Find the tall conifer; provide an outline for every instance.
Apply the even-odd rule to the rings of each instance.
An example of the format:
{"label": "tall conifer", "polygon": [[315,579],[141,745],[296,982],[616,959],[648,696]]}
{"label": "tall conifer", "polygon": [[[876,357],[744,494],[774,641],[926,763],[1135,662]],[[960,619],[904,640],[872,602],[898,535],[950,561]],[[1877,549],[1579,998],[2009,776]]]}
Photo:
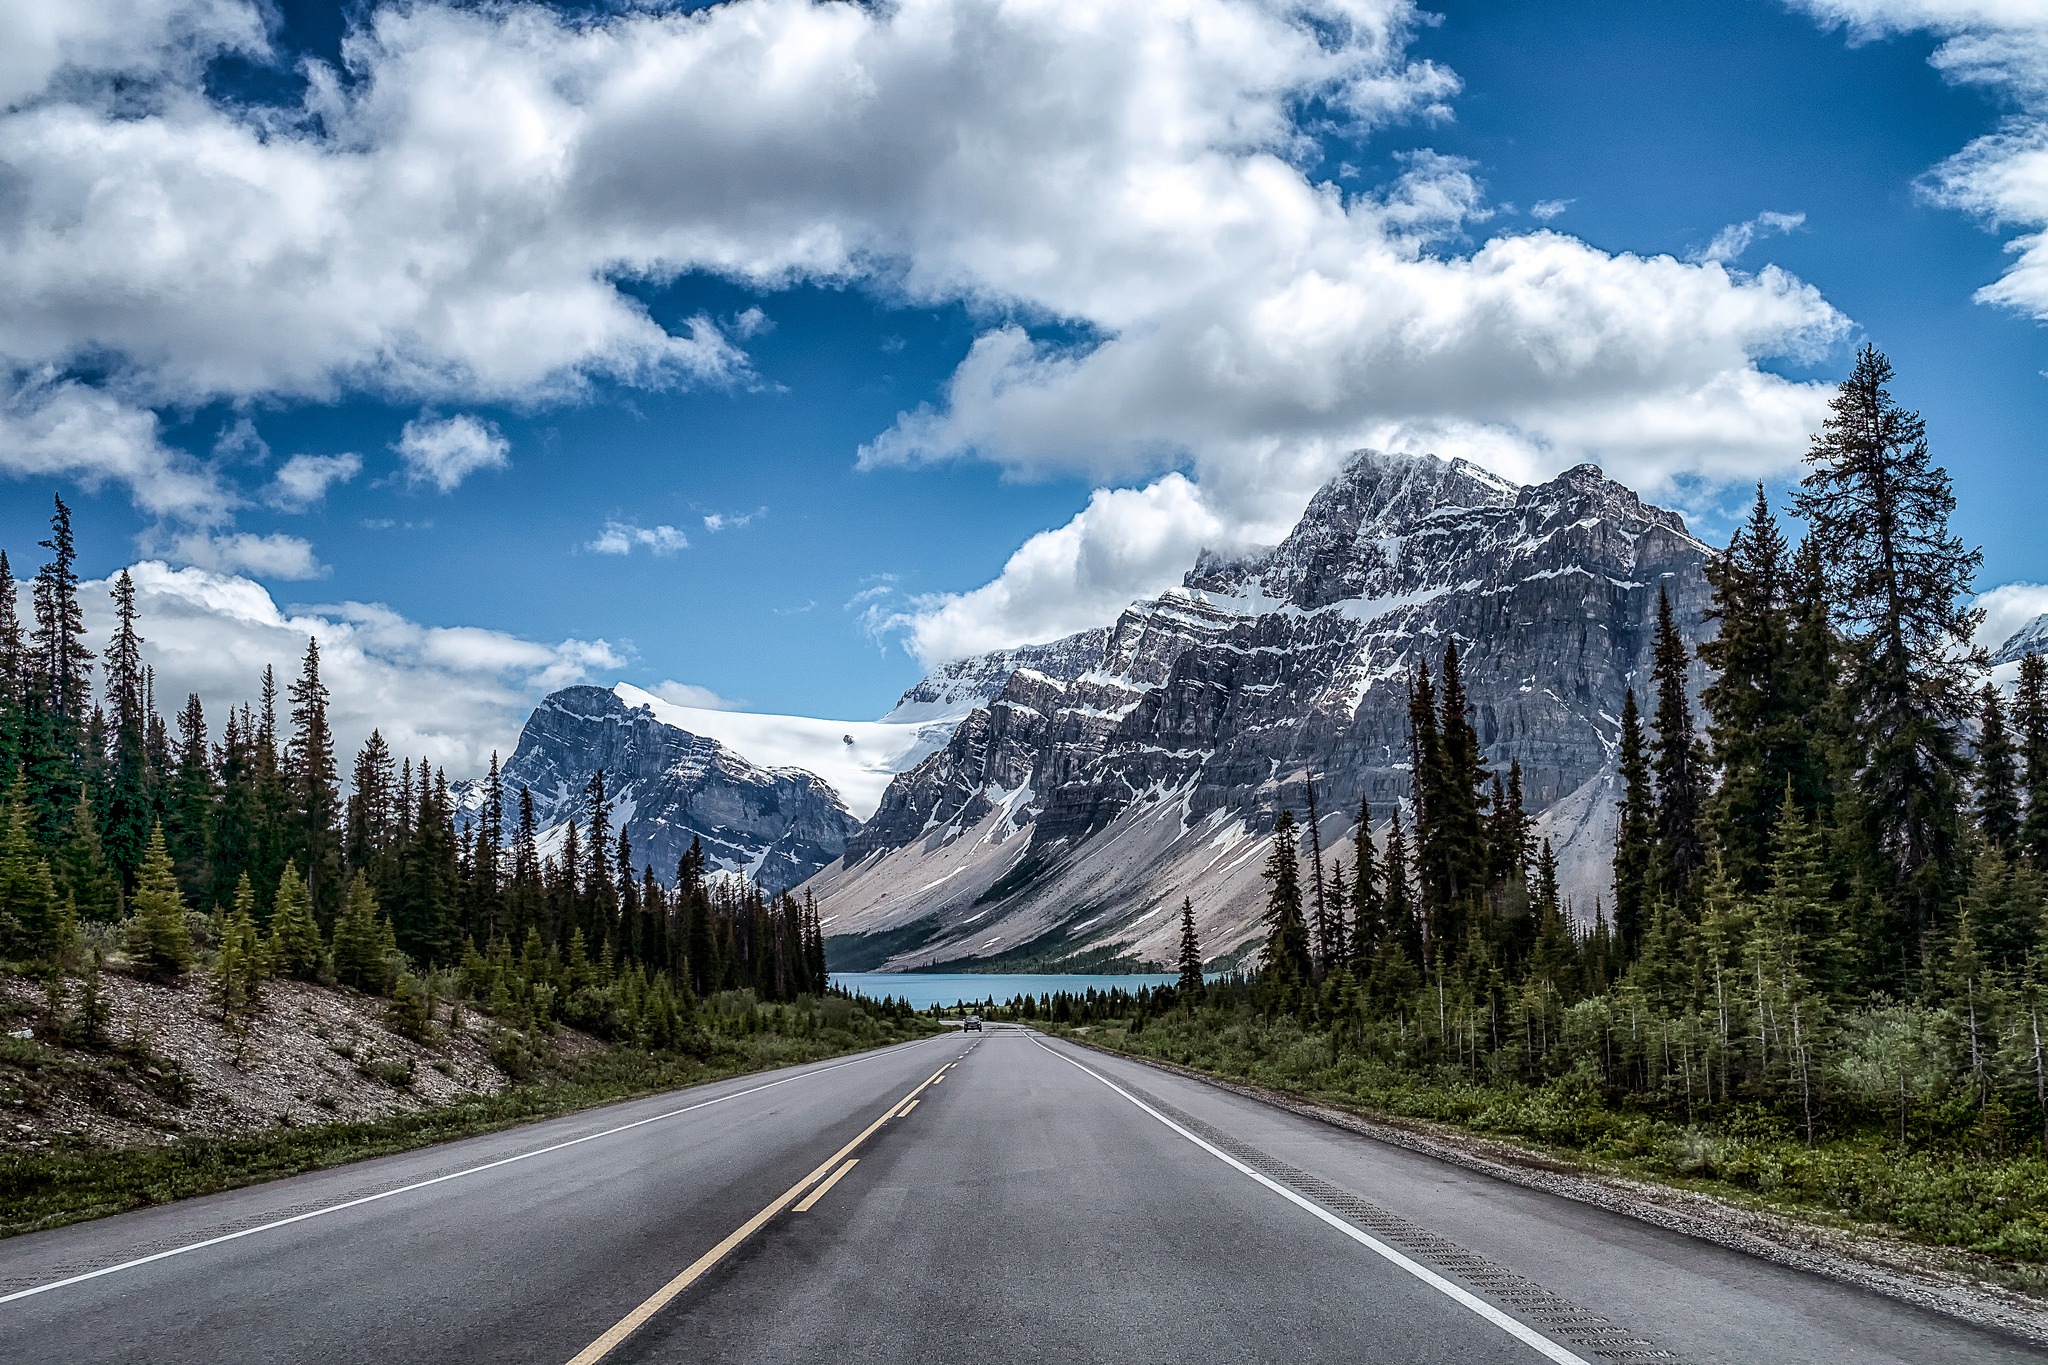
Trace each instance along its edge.
{"label": "tall conifer", "polygon": [[1976,809],[1978,824],[1987,840],[2001,852],[2017,852],[2021,828],[2021,792],[2012,737],[2005,723],[2004,710],[1998,688],[1987,682],[1982,689],[1977,744],[1977,788]]}

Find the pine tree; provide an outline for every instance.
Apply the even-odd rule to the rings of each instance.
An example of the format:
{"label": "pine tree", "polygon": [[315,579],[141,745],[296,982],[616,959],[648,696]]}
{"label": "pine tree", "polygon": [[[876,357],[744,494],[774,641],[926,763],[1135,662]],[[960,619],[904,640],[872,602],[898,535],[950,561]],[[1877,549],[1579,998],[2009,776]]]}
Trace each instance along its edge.
{"label": "pine tree", "polygon": [[76,556],[68,506],[57,496],[50,539],[38,543],[53,555],[34,580],[34,671],[37,690],[48,714],[60,723],[67,738],[81,728],[92,705],[90,674],[94,654],[83,646],[85,632],[78,594]]}
{"label": "pine tree", "polygon": [[193,949],[184,917],[188,908],[180,891],[160,825],[153,827],[145,848],[133,902],[133,910],[125,932],[126,948],[139,973],[150,979],[169,982],[181,976],[190,967]]}
{"label": "pine tree", "polygon": [[1333,908],[1331,888],[1325,875],[1320,838],[1320,818],[1316,802],[1313,777],[1310,772],[1306,782],[1311,871],[1310,892],[1314,916],[1314,954],[1319,971],[1326,971],[1342,962],[1344,926],[1341,910]]}
{"label": "pine tree", "polygon": [[116,923],[122,916],[121,882],[104,855],[96,814],[86,794],[81,791],[72,811],[54,869],[60,892],[70,897],[80,917],[88,923]]}
{"label": "pine tree", "polygon": [[2035,653],[2021,658],[2015,702],[2015,720],[2024,771],[2026,810],[2021,836],[2022,844],[2033,856],[2037,865],[2048,867],[2048,660]]}
{"label": "pine tree", "polygon": [[190,694],[177,720],[179,737],[176,760],[164,806],[165,835],[183,888],[194,904],[218,904],[213,857],[214,812],[220,796],[209,754],[204,710],[198,694]]}
{"label": "pine tree", "polygon": [[1410,876],[1406,837],[1397,804],[1391,815],[1386,843],[1382,901],[1386,927],[1382,948],[1391,945],[1401,950],[1411,964],[1420,964],[1424,959],[1425,946],[1421,918],[1417,909]]}
{"label": "pine tree", "polygon": [[318,641],[309,637],[300,678],[289,689],[293,730],[288,762],[288,848],[304,861],[307,889],[317,917],[324,918],[340,897],[342,872],[338,832],[340,805],[332,735],[327,718],[328,691],[321,680]]}
{"label": "pine tree", "polygon": [[1639,949],[1646,926],[1653,889],[1656,830],[1656,807],[1651,785],[1650,764],[1633,688],[1626,691],[1619,738],[1619,776],[1621,791],[1617,812],[1617,836],[1614,860],[1614,939],[1624,959],[1632,959]]}
{"label": "pine tree", "polygon": [[380,914],[373,891],[364,875],[359,872],[350,881],[344,910],[336,922],[332,945],[333,969],[337,982],[374,995],[384,995],[391,986],[386,961],[388,925]]}
{"label": "pine tree", "polygon": [[1191,898],[1184,897],[1180,939],[1178,992],[1181,1000],[1190,1004],[1199,999],[1203,990],[1203,962]]}
{"label": "pine tree", "polygon": [[219,953],[211,980],[212,999],[229,1028],[246,1027],[246,1021],[261,1008],[261,984],[265,974],[265,949],[253,916],[254,894],[245,879],[238,889],[233,908],[222,922]]}
{"label": "pine tree", "polygon": [[123,570],[110,593],[116,605],[116,629],[106,655],[106,687],[113,714],[112,768],[104,792],[102,840],[109,860],[126,883],[136,874],[150,828],[157,820],[152,789],[155,784],[148,749],[149,711],[134,589],[128,574]]}
{"label": "pine tree", "polygon": [[1996,687],[1987,682],[1982,689],[1977,748],[1978,778],[1976,808],[1979,827],[1992,845],[2002,852],[2017,853],[2021,829],[2021,792],[2011,734],[2007,729],[2001,697]]}
{"label": "pine tree", "polygon": [[23,748],[26,718],[24,714],[29,667],[17,604],[17,586],[7,555],[0,550],[0,773],[14,773],[25,760]]}
{"label": "pine tree", "polygon": [[1272,848],[1264,874],[1269,886],[1266,920],[1270,925],[1263,976],[1284,993],[1307,985],[1312,975],[1308,929],[1304,916],[1298,865],[1299,856],[1296,827],[1290,811],[1281,810],[1272,836]]}
{"label": "pine tree", "polygon": [[397,840],[394,792],[395,776],[393,755],[380,730],[374,729],[355,759],[346,807],[343,859],[349,873],[364,872],[379,893],[388,897],[395,893],[397,876],[394,856]]}
{"label": "pine tree", "polygon": [[1970,712],[1970,688],[1984,656],[1969,644],[1980,615],[1967,605],[1982,552],[1966,549],[1947,527],[1955,501],[1946,471],[1931,464],[1923,419],[1896,404],[1887,387],[1893,372],[1886,358],[1867,344],[1831,404],[1832,414],[1806,457],[1811,469],[1796,501],[1823,566],[1843,658],[1840,681],[1863,862],[1901,917],[1899,953],[1909,959],[1935,913],[1962,883],[1962,807],[1969,764],[1958,739]]}
{"label": "pine tree", "polygon": [[1354,840],[1354,880],[1351,898],[1354,912],[1351,945],[1355,969],[1362,974],[1371,955],[1378,950],[1388,931],[1385,903],[1381,890],[1371,829],[1371,816],[1368,802],[1362,796],[1357,816]]}
{"label": "pine tree", "polygon": [[34,838],[25,782],[17,776],[6,805],[4,826],[0,826],[0,956],[45,959],[52,948],[62,946],[53,942],[60,915],[60,892]]}
{"label": "pine tree", "polygon": [[1688,904],[1706,857],[1699,821],[1707,792],[1705,756],[1696,735],[1685,683],[1690,655],[1676,627],[1667,592],[1660,586],[1654,653],[1653,676],[1657,689],[1655,757],[1653,766],[1657,781],[1656,828],[1656,863],[1666,896],[1676,905]]}
{"label": "pine tree", "polygon": [[[325,947],[302,880],[294,863],[287,863],[280,877],[270,919],[269,962],[274,970],[299,980],[310,981],[319,979],[326,960]],[[235,894],[238,903],[246,892],[253,903],[254,893],[247,873],[239,879]]]}

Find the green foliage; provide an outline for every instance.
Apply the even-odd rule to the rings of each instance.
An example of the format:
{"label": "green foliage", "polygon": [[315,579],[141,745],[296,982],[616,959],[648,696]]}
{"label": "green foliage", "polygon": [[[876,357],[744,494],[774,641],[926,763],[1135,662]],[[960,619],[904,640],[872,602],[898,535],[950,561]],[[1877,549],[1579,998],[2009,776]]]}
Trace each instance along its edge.
{"label": "green foliage", "polygon": [[349,886],[345,909],[336,922],[331,950],[334,977],[340,983],[376,996],[389,993],[396,977],[388,957],[393,950],[390,944],[390,926],[381,914],[366,877],[359,871]]}
{"label": "green foliage", "polygon": [[152,980],[174,981],[192,965],[193,949],[184,914],[187,908],[175,877],[161,827],[154,825],[144,851],[130,917],[125,930],[126,950],[138,973]]}
{"label": "green foliage", "polygon": [[[319,979],[326,961],[326,954],[317,922],[295,864],[287,863],[280,877],[270,920],[268,958],[271,969],[283,975],[309,981]],[[245,892],[253,896],[249,875],[245,872],[239,875],[235,895],[238,904]]]}
{"label": "green foliage", "polygon": [[0,955],[44,962],[54,961],[67,948],[70,936],[64,925],[64,906],[46,860],[42,856],[31,831],[25,783],[17,777],[5,809],[4,825],[0,825]]}

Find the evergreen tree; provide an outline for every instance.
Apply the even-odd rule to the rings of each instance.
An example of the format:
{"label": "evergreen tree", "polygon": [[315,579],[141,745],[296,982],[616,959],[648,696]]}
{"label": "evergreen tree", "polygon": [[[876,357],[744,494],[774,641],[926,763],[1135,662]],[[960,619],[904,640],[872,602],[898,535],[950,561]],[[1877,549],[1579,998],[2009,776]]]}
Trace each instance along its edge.
{"label": "evergreen tree", "polygon": [[89,799],[81,792],[72,812],[56,862],[55,871],[60,892],[69,897],[80,917],[88,923],[115,923],[123,916],[121,883],[104,854],[95,813]]}
{"label": "evergreen tree", "polygon": [[1299,857],[1296,827],[1290,811],[1281,810],[1272,836],[1272,848],[1264,874],[1269,886],[1266,920],[1270,925],[1262,980],[1269,978],[1283,993],[1301,988],[1309,982],[1312,973],[1308,929],[1304,916],[1298,865]]}
{"label": "evergreen tree", "polygon": [[307,889],[317,917],[325,919],[341,893],[341,862],[338,832],[340,809],[337,771],[331,730],[327,718],[328,691],[320,678],[318,640],[309,637],[300,678],[289,690],[293,731],[288,763],[288,849],[304,862]]}
{"label": "evergreen tree", "polygon": [[132,913],[125,932],[126,950],[140,974],[151,980],[170,981],[179,978],[191,965],[193,950],[185,919],[186,907],[160,826],[152,827],[138,875]]}
{"label": "evergreen tree", "polygon": [[332,946],[333,969],[337,982],[374,995],[384,995],[392,987],[387,965],[389,925],[383,922],[373,891],[364,875],[359,872],[350,880],[344,911],[336,920]]}
{"label": "evergreen tree", "polygon": [[[326,960],[324,944],[303,882],[294,863],[288,862],[281,874],[270,918],[269,965],[276,971],[299,980],[312,981],[319,979]],[[255,893],[245,872],[239,879],[235,893],[238,903],[246,892],[253,904]]]}
{"label": "evergreen tree", "polygon": [[213,865],[214,814],[220,795],[209,753],[207,728],[202,704],[197,694],[190,694],[178,718],[179,744],[164,806],[166,837],[182,887],[194,904],[221,904],[223,899],[216,896],[216,874]]}
{"label": "evergreen tree", "polygon": [[347,800],[343,860],[350,874],[363,872],[376,890],[388,898],[396,892],[397,869],[394,855],[397,843],[394,757],[380,730],[374,729],[356,757],[352,771],[350,795]]}
{"label": "evergreen tree", "polygon": [[255,921],[253,890],[244,878],[238,888],[232,909],[222,922],[219,952],[211,982],[213,1000],[229,1027],[243,1026],[261,1007],[261,984],[266,973],[266,952]]}
{"label": "evergreen tree", "polygon": [[1840,682],[1863,863],[1900,916],[1898,950],[1908,959],[1935,912],[1961,884],[1962,810],[1968,762],[1958,738],[1969,712],[1972,680],[1984,657],[1969,644],[1980,615],[1967,605],[1982,552],[1966,549],[1947,527],[1955,503],[1946,471],[1931,464],[1923,419],[1895,403],[1888,389],[1892,366],[1868,344],[1831,404],[1832,414],[1814,441],[1796,506],[1822,563],[1842,654]]}
{"label": "evergreen tree", "polygon": [[85,631],[78,595],[79,583],[69,507],[57,496],[50,539],[38,543],[53,556],[34,579],[34,686],[47,713],[63,727],[61,733],[68,738],[81,730],[92,705],[90,674],[94,653],[83,646]]}
{"label": "evergreen tree", "polygon": [[1341,908],[1333,905],[1332,887],[1325,876],[1319,830],[1320,818],[1315,796],[1313,774],[1309,773],[1306,782],[1311,871],[1310,890],[1314,916],[1314,954],[1319,970],[1326,971],[1342,962],[1345,956],[1343,944],[1345,927]]}
{"label": "evergreen tree", "polygon": [[149,712],[134,587],[125,569],[117,578],[110,594],[116,605],[116,629],[106,655],[106,687],[113,714],[113,738],[110,779],[105,788],[102,841],[109,859],[126,884],[135,876],[151,826],[156,823],[148,747]]}
{"label": "evergreen tree", "polygon": [[2015,717],[2021,758],[2024,763],[2026,807],[2020,840],[2039,866],[2048,867],[2048,660],[2035,653],[2021,658],[2015,702]]}
{"label": "evergreen tree", "polygon": [[1979,827],[1992,845],[2002,852],[2017,853],[2021,829],[2021,792],[2011,733],[2007,730],[2001,697],[1996,687],[1987,682],[1982,689],[1977,748],[1978,782],[1976,808]]}
{"label": "evergreen tree", "polygon": [[1364,973],[1369,957],[1379,949],[1388,932],[1385,902],[1380,889],[1375,850],[1371,834],[1371,816],[1368,802],[1362,796],[1357,816],[1354,840],[1354,882],[1351,896],[1354,913],[1351,941],[1353,960],[1357,971]]}
{"label": "evergreen tree", "polygon": [[0,550],[0,773],[14,773],[25,760],[23,749],[25,720],[24,710],[29,667],[17,604],[17,584],[5,552]]}
{"label": "evergreen tree", "polygon": [[0,957],[22,957],[45,960],[52,950],[64,946],[53,942],[60,917],[60,894],[33,834],[25,782],[17,776],[6,805],[4,826],[0,826]]}
{"label": "evergreen tree", "polygon": [[1656,838],[1656,804],[1652,793],[1650,764],[1633,688],[1626,691],[1619,735],[1619,777],[1621,789],[1617,812],[1617,837],[1614,861],[1614,934],[1616,946],[1625,959],[1632,959],[1640,948],[1653,891]]}
{"label": "evergreen tree", "polygon": [[1382,902],[1387,929],[1383,944],[1390,944],[1403,952],[1409,962],[1419,964],[1424,960],[1423,928],[1416,904],[1410,876],[1406,834],[1403,829],[1398,804],[1391,815],[1386,843]]}
{"label": "evergreen tree", "polygon": [[1656,826],[1656,863],[1664,891],[1675,905],[1688,903],[1706,858],[1699,822],[1707,791],[1706,758],[1696,735],[1686,688],[1689,652],[1677,630],[1667,592],[1660,586],[1652,675],[1657,687],[1656,731],[1654,769],[1657,781]]}
{"label": "evergreen tree", "polygon": [[1203,988],[1203,962],[1192,904],[1191,897],[1184,897],[1180,939],[1178,992],[1181,999],[1191,1004],[1200,998]]}

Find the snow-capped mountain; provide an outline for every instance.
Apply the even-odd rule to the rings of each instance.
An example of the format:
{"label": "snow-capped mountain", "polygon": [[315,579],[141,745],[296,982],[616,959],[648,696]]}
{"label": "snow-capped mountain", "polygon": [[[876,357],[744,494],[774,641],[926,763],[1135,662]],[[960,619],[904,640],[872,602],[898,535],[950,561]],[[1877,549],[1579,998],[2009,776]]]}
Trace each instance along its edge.
{"label": "snow-capped mountain", "polygon": [[2028,655],[2048,652],[2048,614],[2042,614],[2008,638],[1991,657],[1993,667],[2017,662]]}
{"label": "snow-capped mountain", "polygon": [[948,962],[1056,968],[1118,960],[1171,961],[1180,897],[1191,895],[1211,958],[1246,954],[1260,941],[1263,847],[1281,805],[1303,813],[1309,774],[1314,773],[1327,845],[1342,838],[1363,795],[1381,820],[1408,793],[1406,686],[1418,661],[1436,668],[1446,641],[1456,637],[1487,763],[1521,762],[1528,802],[1555,845],[1581,918],[1606,884],[1613,837],[1613,757],[1624,690],[1646,681],[1658,588],[1669,590],[1679,621],[1696,624],[1709,592],[1701,569],[1709,551],[1674,514],[1647,504],[1589,464],[1525,488],[1462,461],[1363,452],[1316,495],[1289,537],[1271,551],[1230,561],[1204,554],[1179,588],[1128,608],[1114,625],[1029,651],[1010,651],[948,666],[905,695],[906,705],[954,706],[982,694],[943,748],[890,782],[875,813],[814,882],[838,967],[916,967]]}
{"label": "snow-capped mountain", "polygon": [[[576,686],[550,694],[535,708],[503,773],[509,834],[521,787],[532,793],[546,853],[560,850],[569,820],[587,823],[586,792],[595,771],[605,771],[613,830],[624,829],[636,863],[668,882],[693,838],[699,840],[717,868],[756,880],[771,894],[797,884],[837,857],[892,777],[940,747],[950,734],[950,723],[836,721],[679,707],[625,683],[613,689]],[[472,810],[482,799],[477,783],[462,783],[456,796]]]}

